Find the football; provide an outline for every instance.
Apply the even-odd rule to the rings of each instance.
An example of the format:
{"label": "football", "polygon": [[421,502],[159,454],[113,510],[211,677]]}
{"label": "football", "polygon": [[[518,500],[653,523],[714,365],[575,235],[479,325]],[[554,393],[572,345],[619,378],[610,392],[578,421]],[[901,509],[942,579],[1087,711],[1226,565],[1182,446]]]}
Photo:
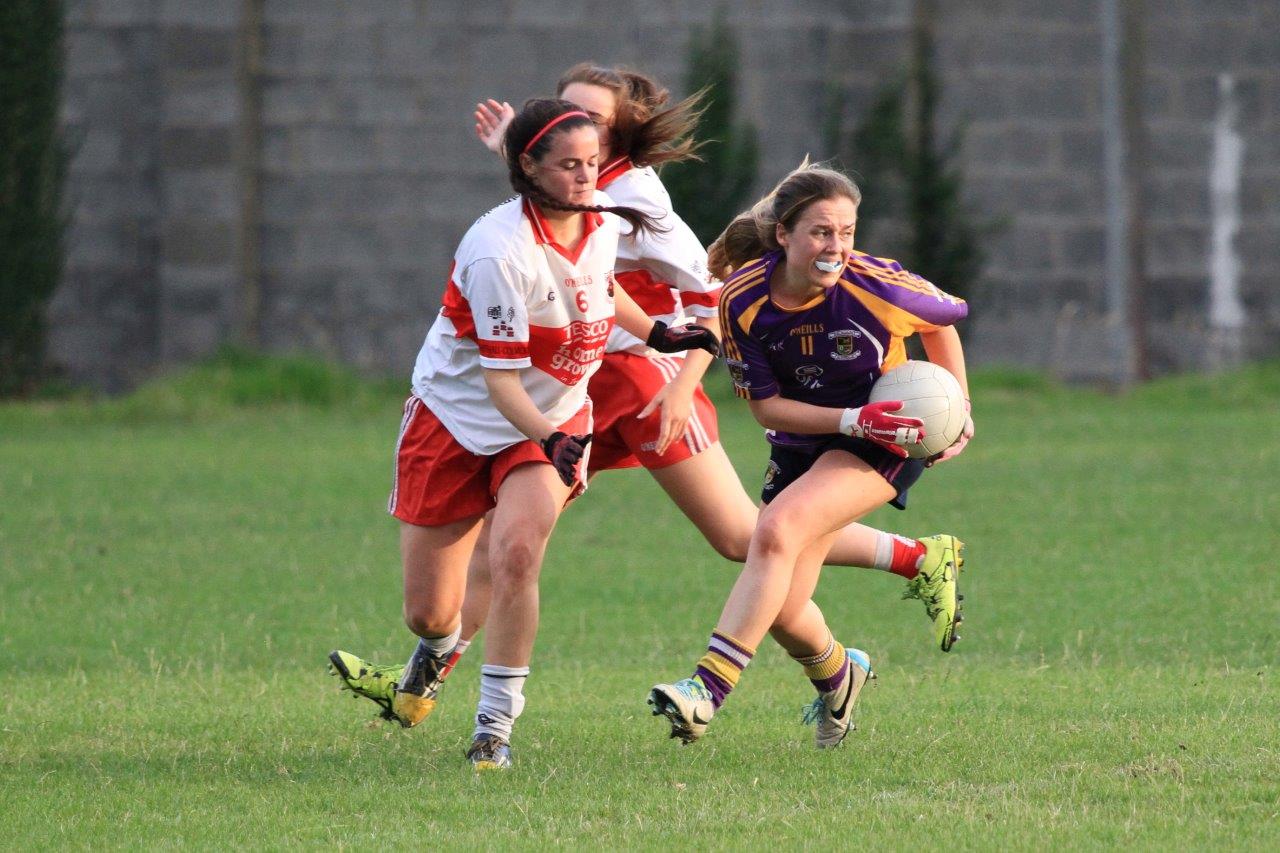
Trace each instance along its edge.
{"label": "football", "polygon": [[922,420],[925,437],[919,444],[906,446],[910,458],[926,458],[942,452],[959,438],[967,417],[963,392],[957,379],[946,369],[930,362],[912,360],[886,373],[874,384],[868,402],[902,400],[903,406],[897,414]]}

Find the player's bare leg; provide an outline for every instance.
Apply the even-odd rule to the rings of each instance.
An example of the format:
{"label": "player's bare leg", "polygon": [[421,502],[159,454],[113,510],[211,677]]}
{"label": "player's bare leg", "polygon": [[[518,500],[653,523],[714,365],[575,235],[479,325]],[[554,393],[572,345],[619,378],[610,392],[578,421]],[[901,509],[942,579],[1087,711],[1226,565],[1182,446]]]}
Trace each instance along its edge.
{"label": "player's bare leg", "polygon": [[694,676],[671,684],[657,684],[648,696],[651,708],[671,721],[671,734],[687,743],[702,736],[712,715],[730,692],[767,631],[784,616],[779,632],[787,644],[806,653],[796,658],[819,691],[822,703],[838,709],[836,729],[831,725],[820,726],[819,746],[837,744],[849,727],[847,712],[851,704],[850,662],[844,648],[833,639],[809,599],[835,532],[895,496],[894,488],[864,462],[841,450],[822,454],[811,469],[778,496],[761,513],[743,571],[733,589],[704,656],[699,660]]}
{"label": "player's bare leg", "polygon": [[466,593],[462,610],[461,640],[470,642],[483,626],[489,610],[492,589],[489,562],[489,552],[493,513],[489,512],[485,517],[479,537],[468,568]]}
{"label": "player's bare leg", "polygon": [[444,659],[456,641],[466,583],[467,566],[480,531],[480,518],[476,517],[430,528],[401,522],[401,549],[404,574],[404,615],[406,624],[421,639],[398,682],[389,712],[407,728],[421,722],[434,708]]}
{"label": "player's bare leg", "polygon": [[822,455],[810,470],[785,490],[762,512],[745,566],[723,609],[717,628],[753,647],[759,643],[778,616],[790,590],[794,570],[802,552],[812,543],[888,502],[895,496],[895,489],[862,460],[842,451],[832,451]]}
{"label": "player's bare leg", "polygon": [[[735,562],[744,562],[759,512],[758,507],[747,493],[721,444],[716,442],[699,454],[671,465],[649,470],[653,477],[720,555]],[[826,559],[827,565],[871,568],[875,562],[879,531],[857,523],[851,523],[838,530]]]}
{"label": "player's bare leg", "polygon": [[527,677],[539,619],[538,581],[547,543],[570,492],[550,465],[528,464],[512,469],[499,488],[490,532],[489,561],[492,588],[484,647],[485,662],[481,670],[481,685],[474,738],[468,756],[477,768],[504,767],[510,764],[509,744],[513,726],[524,707],[523,684]]}
{"label": "player's bare leg", "polygon": [[828,534],[800,553],[794,568],[791,585],[778,615],[768,632],[792,657],[805,657],[817,654],[825,648],[830,635],[824,616],[812,599],[822,568],[824,555],[834,535]]}

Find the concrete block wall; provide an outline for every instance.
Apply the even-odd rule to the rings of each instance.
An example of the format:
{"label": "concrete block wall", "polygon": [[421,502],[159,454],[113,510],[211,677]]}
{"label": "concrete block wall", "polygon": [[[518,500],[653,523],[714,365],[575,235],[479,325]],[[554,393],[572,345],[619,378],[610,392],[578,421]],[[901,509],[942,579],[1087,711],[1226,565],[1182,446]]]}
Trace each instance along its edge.
{"label": "concrete block wall", "polygon": [[[1093,377],[1108,372],[1097,362],[1104,347],[1104,227],[1101,39],[1097,1],[1003,0],[983,6],[940,4],[939,54],[948,123],[966,122],[968,143],[964,158],[968,194],[976,213],[1009,223],[989,244],[990,262],[968,340],[975,359],[1050,368],[1067,377]],[[1210,234],[1209,181],[1218,74],[1232,73],[1242,102],[1239,129],[1246,145],[1241,200],[1242,229],[1236,244],[1242,264],[1241,292],[1251,319],[1244,351],[1253,358],[1280,353],[1280,208],[1278,118],[1280,111],[1280,5],[1232,0],[1147,4],[1143,106],[1148,146],[1130,155],[1142,171],[1146,218],[1147,325],[1152,366],[1158,373],[1205,366]]]}
{"label": "concrete block wall", "polygon": [[[317,352],[373,371],[405,374],[436,309],[453,248],[473,219],[510,194],[501,164],[475,143],[470,115],[475,101],[493,95],[513,102],[550,91],[561,70],[581,59],[633,65],[684,93],[684,68],[695,30],[710,23],[711,7],[660,0],[643,5],[598,0],[521,2],[264,0],[257,155],[238,143],[247,103],[236,76],[237,41],[245,0],[69,0],[66,126],[77,147],[68,190],[74,209],[66,280],[52,307],[54,355],[74,377],[112,390],[209,352],[235,335],[247,311],[241,266],[247,233],[257,247],[261,337],[269,350]],[[1095,1],[1003,0],[986,4],[938,4],[944,127],[966,122],[965,167],[969,197],[977,216],[1008,221],[988,245],[990,262],[968,335],[974,361],[1087,369],[1102,298],[1101,50]],[[1241,252],[1253,355],[1280,351],[1278,205],[1280,194],[1280,61],[1275,34],[1280,5],[1239,0],[1184,1],[1152,9],[1145,98],[1152,143],[1145,157],[1154,343],[1162,367],[1195,366],[1190,336],[1201,320],[1207,283],[1209,134],[1217,73],[1227,69],[1237,76],[1246,149]],[[767,3],[751,0],[728,7],[741,49],[739,108],[760,132],[762,190],[807,154],[823,158],[831,88],[844,92],[844,121],[851,126],[905,55],[913,1]],[[260,188],[257,221],[247,223],[241,205],[244,157]]]}
{"label": "concrete block wall", "polygon": [[70,0],[67,5],[67,65],[64,116],[72,151],[68,190],[71,219],[65,280],[51,306],[51,355],[74,377],[113,391],[131,387],[162,365],[181,363],[209,354],[231,334],[236,293],[238,192],[233,147],[239,114],[233,59],[239,4],[233,0],[134,0]]}

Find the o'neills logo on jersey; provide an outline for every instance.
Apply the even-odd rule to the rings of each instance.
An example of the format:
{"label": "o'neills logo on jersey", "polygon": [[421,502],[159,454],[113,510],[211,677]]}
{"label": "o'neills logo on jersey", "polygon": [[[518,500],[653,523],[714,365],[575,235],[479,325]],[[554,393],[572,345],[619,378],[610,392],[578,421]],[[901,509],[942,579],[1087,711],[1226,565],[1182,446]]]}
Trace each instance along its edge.
{"label": "o'neills logo on jersey", "polygon": [[564,283],[565,287],[572,289],[590,285],[593,281],[593,277],[590,273],[580,276],[565,278]]}
{"label": "o'neills logo on jersey", "polygon": [[572,321],[567,327],[554,327],[530,326],[529,354],[533,365],[565,385],[574,386],[590,372],[594,364],[602,358],[607,340],[615,320],[611,318],[592,321]]}

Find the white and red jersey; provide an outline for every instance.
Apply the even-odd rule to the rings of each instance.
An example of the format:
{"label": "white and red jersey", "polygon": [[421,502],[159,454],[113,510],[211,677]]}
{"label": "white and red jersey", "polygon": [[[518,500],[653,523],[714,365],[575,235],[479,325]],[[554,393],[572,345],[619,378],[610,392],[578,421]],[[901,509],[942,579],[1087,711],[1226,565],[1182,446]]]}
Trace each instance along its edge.
{"label": "white and red jersey", "polygon": [[[497,411],[490,399],[481,368],[519,369],[524,389],[541,413],[554,424],[564,423],[585,404],[588,378],[598,369],[614,321],[613,270],[618,245],[618,218],[611,214],[585,213],[585,233],[573,252],[556,243],[539,208],[519,196],[487,212],[467,231],[455,255],[440,312],[429,330],[414,369],[413,388],[461,445],[475,454],[492,455],[527,438]],[[612,205],[609,197],[597,191],[594,205]]]}
{"label": "white and red jersey", "polygon": [[[628,295],[652,318],[673,326],[691,317],[716,316],[721,282],[709,277],[706,251],[687,224],[673,210],[669,195],[653,167],[636,168],[625,158],[618,158],[600,168],[597,187],[608,192],[614,204],[638,209],[656,218],[665,230],[623,234],[619,242],[615,275]],[[643,341],[616,327],[608,343],[608,352],[630,352],[642,355],[655,355]]]}

